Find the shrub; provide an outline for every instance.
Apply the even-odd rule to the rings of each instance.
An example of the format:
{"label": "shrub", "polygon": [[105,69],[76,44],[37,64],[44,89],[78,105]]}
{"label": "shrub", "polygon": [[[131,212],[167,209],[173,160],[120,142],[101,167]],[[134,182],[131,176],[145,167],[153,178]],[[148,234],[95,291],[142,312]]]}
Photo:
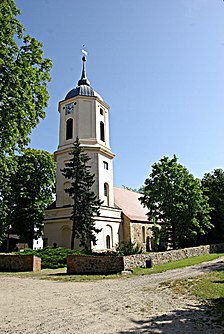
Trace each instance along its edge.
{"label": "shrub", "polygon": [[125,255],[140,254],[142,253],[142,249],[139,245],[134,243],[130,240],[128,241],[119,243],[116,247],[116,251],[118,255],[123,256]]}
{"label": "shrub", "polygon": [[72,250],[60,247],[57,248],[47,247],[46,248],[37,250],[27,249],[22,252],[19,252],[20,255],[32,255],[37,256],[41,258],[41,265],[42,269],[47,268],[53,269],[58,268],[65,267],[66,265],[66,261],[67,255],[76,254],[87,254],[87,252],[85,251],[76,250]]}
{"label": "shrub", "polygon": [[34,250],[30,249],[26,249],[21,252],[16,252],[17,254],[24,255],[33,255],[41,258],[41,265],[42,269],[46,268],[51,269],[61,268],[66,266],[66,259],[68,255],[91,255],[98,256],[96,255],[103,256],[119,256],[142,253],[142,248],[135,244],[130,241],[126,242],[121,242],[116,248],[116,252],[112,251],[111,252],[95,253],[90,251],[80,250],[72,250],[60,247],[54,248],[49,246],[43,249]]}

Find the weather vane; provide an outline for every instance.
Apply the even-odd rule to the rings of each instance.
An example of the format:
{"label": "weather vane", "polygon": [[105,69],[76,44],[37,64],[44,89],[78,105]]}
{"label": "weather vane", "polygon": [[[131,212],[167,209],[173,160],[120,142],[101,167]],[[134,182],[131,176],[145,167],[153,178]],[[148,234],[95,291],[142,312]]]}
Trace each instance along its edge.
{"label": "weather vane", "polygon": [[81,51],[86,57],[88,55],[87,51],[85,49],[85,44],[84,44],[82,50]]}

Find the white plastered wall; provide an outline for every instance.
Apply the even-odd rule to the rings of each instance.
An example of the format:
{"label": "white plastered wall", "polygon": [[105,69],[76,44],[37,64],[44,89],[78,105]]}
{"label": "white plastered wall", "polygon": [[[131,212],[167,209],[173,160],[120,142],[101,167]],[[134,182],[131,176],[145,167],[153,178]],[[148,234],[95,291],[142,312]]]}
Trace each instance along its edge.
{"label": "white plastered wall", "polygon": [[[47,242],[49,246],[53,246],[55,242],[59,247],[70,248],[71,240],[72,222],[70,219],[71,212],[71,208],[64,208],[60,209],[55,209],[47,211],[45,223],[44,228],[44,236],[48,238]],[[95,217],[95,225],[97,229],[102,229],[100,233],[96,234],[98,240],[96,245],[92,249],[101,251],[107,249],[106,244],[106,236],[109,235],[111,239],[111,248],[113,248],[118,244],[120,240],[123,240],[123,235],[121,215],[121,210],[113,208],[101,207],[100,212],[100,216]],[[77,249],[79,248],[79,243],[77,240],[74,247]]]}

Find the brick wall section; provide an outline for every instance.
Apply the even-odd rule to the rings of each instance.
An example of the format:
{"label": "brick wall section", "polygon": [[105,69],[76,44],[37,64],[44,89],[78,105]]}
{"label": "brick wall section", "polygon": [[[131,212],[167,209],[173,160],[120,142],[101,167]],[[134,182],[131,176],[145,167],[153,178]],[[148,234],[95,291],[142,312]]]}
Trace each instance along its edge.
{"label": "brick wall section", "polygon": [[94,256],[74,255],[68,255],[67,258],[67,273],[70,274],[108,274],[119,273],[123,271],[124,270],[124,266],[123,257],[107,256]]}
{"label": "brick wall section", "polygon": [[196,247],[187,248],[178,250],[173,250],[161,252],[155,252],[147,254],[138,254],[134,255],[124,256],[124,266],[125,270],[137,267],[142,267],[158,265],[190,257],[198,256],[211,253],[220,252],[224,252],[224,244],[218,244],[216,245],[207,245]]}
{"label": "brick wall section", "polygon": [[41,270],[41,259],[38,257],[31,255],[13,255],[3,254],[5,255],[0,255],[0,271],[3,272],[8,272],[6,271],[13,272],[32,271],[37,272]]}

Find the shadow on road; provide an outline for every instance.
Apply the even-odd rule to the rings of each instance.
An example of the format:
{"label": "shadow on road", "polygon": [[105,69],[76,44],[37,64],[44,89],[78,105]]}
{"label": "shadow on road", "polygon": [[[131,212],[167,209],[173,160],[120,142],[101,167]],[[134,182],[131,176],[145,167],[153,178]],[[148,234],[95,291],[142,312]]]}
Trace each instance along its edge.
{"label": "shadow on road", "polygon": [[205,264],[196,265],[194,266],[196,270],[199,267],[201,271],[206,272],[219,271],[224,270],[224,261],[219,261],[214,263],[210,263],[206,262]]}
{"label": "shadow on road", "polygon": [[134,334],[145,333],[157,333],[172,334],[177,333],[182,334],[203,333],[210,334],[208,333],[215,334],[224,333],[224,320],[220,313],[215,312],[213,307],[205,306],[200,306],[196,308],[194,306],[188,305],[188,308],[184,310],[176,310],[169,314],[164,314],[139,321],[131,320],[134,326],[126,330],[120,331],[119,334],[126,334],[130,333]]}

